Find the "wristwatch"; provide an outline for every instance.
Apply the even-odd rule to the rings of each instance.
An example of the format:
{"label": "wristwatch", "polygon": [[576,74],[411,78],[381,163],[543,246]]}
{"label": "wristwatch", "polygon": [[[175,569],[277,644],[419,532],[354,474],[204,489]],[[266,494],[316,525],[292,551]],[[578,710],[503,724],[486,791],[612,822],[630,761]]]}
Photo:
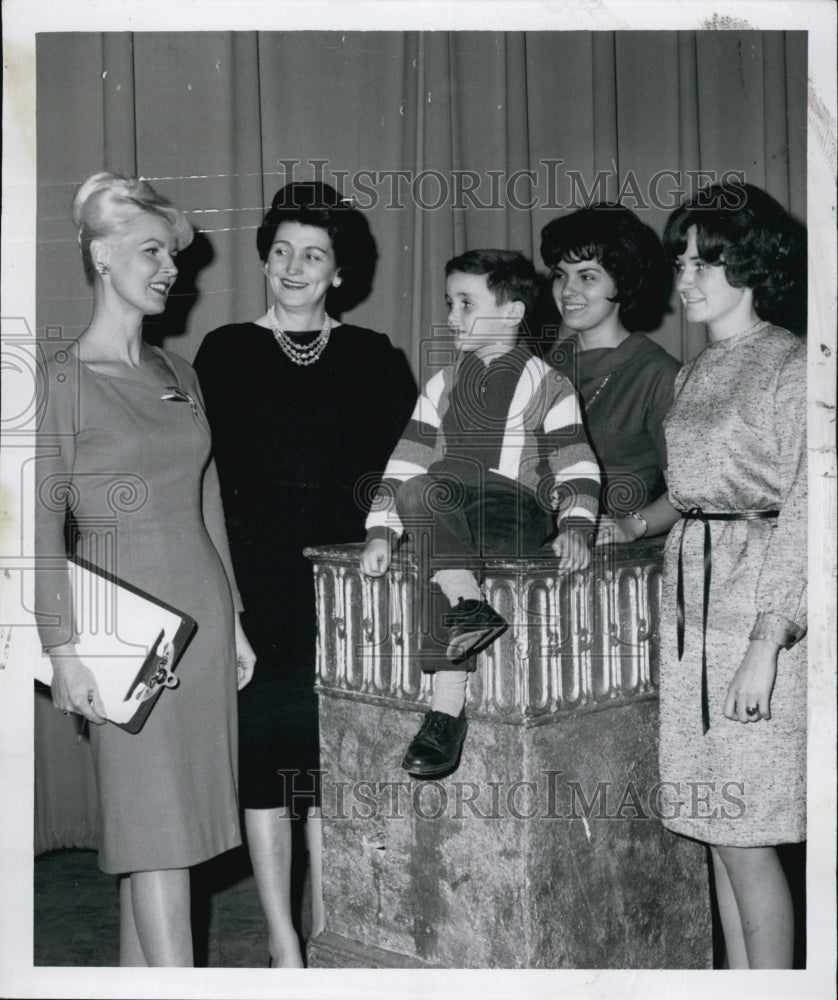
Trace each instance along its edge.
{"label": "wristwatch", "polygon": [[636,540],[644,537],[648,531],[648,523],[644,517],[637,511],[631,511],[628,516],[635,519],[640,522],[642,529],[640,534]]}

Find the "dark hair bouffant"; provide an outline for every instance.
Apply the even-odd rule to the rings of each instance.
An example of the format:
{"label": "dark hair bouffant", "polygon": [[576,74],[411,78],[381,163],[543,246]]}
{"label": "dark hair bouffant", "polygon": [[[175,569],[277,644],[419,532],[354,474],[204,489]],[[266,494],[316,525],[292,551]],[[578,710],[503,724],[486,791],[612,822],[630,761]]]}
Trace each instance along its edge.
{"label": "dark hair bouffant", "polygon": [[293,182],[286,185],[275,194],[270,207],[257,231],[257,248],[261,261],[266,261],[279,225],[284,222],[294,222],[323,229],[329,236],[341,279],[339,287],[330,289],[327,298],[327,307],[330,314],[337,315],[363,301],[370,293],[377,257],[377,248],[365,217],[352,204],[351,199],[345,198],[330,185],[318,181],[314,182]]}
{"label": "dark hair bouffant", "polygon": [[485,276],[488,289],[492,292],[498,305],[508,302],[521,301],[524,305],[527,313],[531,310],[539,295],[539,283],[537,274],[531,261],[520,252],[495,249],[479,249],[466,252],[449,260],[445,266],[446,277],[455,272],[480,276]]}
{"label": "dark hair bouffant", "polygon": [[726,279],[731,286],[751,288],[754,308],[759,317],[801,334],[806,327],[806,248],[805,229],[774,199],[760,188],[743,183],[713,185],[699,192],[671,214],[663,238],[665,252],[672,262],[686,250],[689,229],[695,227],[698,254],[705,263],[724,267]]}
{"label": "dark hair bouffant", "polygon": [[562,262],[571,263],[594,260],[609,274],[616,286],[615,302],[619,303],[618,319],[629,332],[654,330],[660,325],[667,310],[672,288],[672,274],[659,239],[649,226],[641,222],[631,210],[619,204],[600,202],[551,221],[543,228],[541,236],[541,256],[546,266],[554,271]]}

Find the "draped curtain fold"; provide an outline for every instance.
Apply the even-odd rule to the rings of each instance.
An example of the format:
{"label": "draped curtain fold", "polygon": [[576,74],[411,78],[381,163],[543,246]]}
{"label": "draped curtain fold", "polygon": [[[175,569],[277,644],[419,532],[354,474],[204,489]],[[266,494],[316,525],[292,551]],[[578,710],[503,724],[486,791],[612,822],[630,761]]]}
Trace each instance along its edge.
{"label": "draped curtain fold", "polygon": [[[681,192],[693,192],[699,179],[736,171],[767,189],[801,219],[806,217],[806,32],[294,32],[43,34],[38,36],[39,329],[61,327],[71,336],[82,330],[90,310],[68,216],[73,187],[92,172],[104,168],[145,175],[188,212],[203,234],[184,258],[177,297],[156,335],[190,360],[209,328],[255,316],[265,309],[265,286],[255,248],[255,228],[274,191],[289,178],[336,180],[367,214],[381,253],[372,295],[352,312],[351,320],[386,332],[418,364],[421,342],[445,319],[443,265],[451,255],[476,246],[514,247],[538,259],[539,231],[548,220],[592,197],[622,198],[659,232]],[[693,356],[705,343],[701,329],[685,330],[677,307],[655,337],[677,357]]]}

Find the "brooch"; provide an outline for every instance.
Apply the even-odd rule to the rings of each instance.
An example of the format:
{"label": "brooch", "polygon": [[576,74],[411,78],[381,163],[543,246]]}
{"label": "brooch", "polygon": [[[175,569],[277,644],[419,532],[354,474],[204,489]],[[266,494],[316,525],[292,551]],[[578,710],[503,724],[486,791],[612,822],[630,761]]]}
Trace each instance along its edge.
{"label": "brooch", "polygon": [[161,400],[169,401],[188,402],[194,415],[197,416],[198,410],[195,400],[187,393],[176,386],[168,386],[161,397]]}

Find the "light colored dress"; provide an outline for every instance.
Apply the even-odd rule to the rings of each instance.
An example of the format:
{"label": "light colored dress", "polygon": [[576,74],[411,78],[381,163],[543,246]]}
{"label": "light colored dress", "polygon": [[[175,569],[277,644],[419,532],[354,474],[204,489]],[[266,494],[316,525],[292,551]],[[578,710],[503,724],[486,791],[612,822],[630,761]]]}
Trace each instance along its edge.
{"label": "light colored dress", "polygon": [[[180,686],[163,692],[140,733],[132,735],[111,724],[89,726],[102,820],[99,866],[112,873],[189,867],[241,843],[236,788],[237,740],[233,578],[216,475],[210,460],[210,435],[194,370],[178,356],[156,349],[171,372],[171,384],[189,399],[163,400],[160,386],[99,373],[78,360],[75,348],[58,351],[45,367],[46,408],[40,438],[41,457],[37,463],[36,542],[39,558],[63,555],[65,511],[70,508],[71,551],[195,618],[199,626],[176,669]],[[68,573],[41,568],[35,579],[41,641],[46,648],[70,639],[66,623]],[[63,616],[64,626],[51,623],[45,615]]]}
{"label": "light colored dress", "polygon": [[[806,643],[806,571],[807,559],[806,366],[805,345],[790,332],[763,322],[737,336],[711,345],[680,372],[675,387],[675,401],[665,423],[670,500],[681,510],[698,507],[708,512],[780,511],[778,519],[711,522],[712,566],[706,637],[710,729],[702,732],[701,693],[704,523],[684,519],[673,528],[666,543],[661,631],[660,756],[663,824],[675,831],[709,843],[737,846],[769,845],[806,839]],[[726,719],[722,712],[728,686],[743,658],[751,637],[769,639],[781,645],[769,720],[746,724]],[[676,586],[678,553],[683,533],[685,632],[683,660],[678,660],[676,632]]]}

